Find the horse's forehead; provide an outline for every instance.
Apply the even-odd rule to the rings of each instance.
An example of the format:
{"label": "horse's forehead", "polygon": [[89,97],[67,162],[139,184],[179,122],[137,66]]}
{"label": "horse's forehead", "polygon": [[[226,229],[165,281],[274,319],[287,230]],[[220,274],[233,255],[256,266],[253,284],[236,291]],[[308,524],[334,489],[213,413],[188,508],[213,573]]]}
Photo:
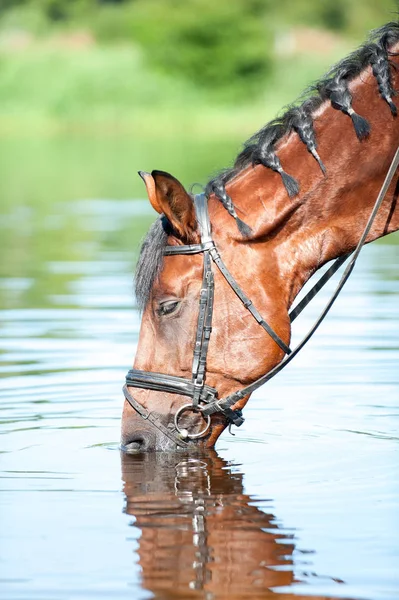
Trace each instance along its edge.
{"label": "horse's forehead", "polygon": [[202,256],[197,256],[177,255],[175,256],[168,256],[164,261],[163,266],[158,278],[154,281],[153,292],[155,294],[160,292],[167,293],[167,292],[176,293],[178,290],[182,292],[190,283],[201,279],[202,275]]}

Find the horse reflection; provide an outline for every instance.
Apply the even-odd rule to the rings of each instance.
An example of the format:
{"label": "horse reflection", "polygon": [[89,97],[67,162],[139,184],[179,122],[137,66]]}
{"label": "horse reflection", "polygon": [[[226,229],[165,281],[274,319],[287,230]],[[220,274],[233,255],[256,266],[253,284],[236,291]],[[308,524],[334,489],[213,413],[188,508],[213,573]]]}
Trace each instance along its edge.
{"label": "horse reflection", "polygon": [[[226,598],[232,599],[277,597],[271,589],[291,585],[296,581],[293,568],[294,537],[283,532],[276,523],[274,515],[259,510],[250,496],[243,493],[242,474],[238,473],[214,452],[196,458],[156,453],[144,455],[122,455],[122,466],[127,513],[135,516],[134,526],[141,530],[138,552],[143,586],[155,594],[156,598],[169,599],[203,598],[209,600]],[[290,594],[279,594],[280,599],[295,597]]]}

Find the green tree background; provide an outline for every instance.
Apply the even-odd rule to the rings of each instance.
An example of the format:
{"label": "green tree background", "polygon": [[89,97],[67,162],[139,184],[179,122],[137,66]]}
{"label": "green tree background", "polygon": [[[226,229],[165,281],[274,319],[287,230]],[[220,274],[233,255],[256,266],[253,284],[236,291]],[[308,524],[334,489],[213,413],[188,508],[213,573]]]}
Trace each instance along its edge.
{"label": "green tree background", "polygon": [[0,32],[25,31],[40,39],[62,32],[84,30],[92,35],[97,44],[108,46],[125,44],[137,49],[141,54],[146,68],[185,82],[199,89],[220,93],[225,101],[230,95],[234,101],[251,98],[263,89],[275,66],[274,39],[279,32],[293,27],[304,26],[332,32],[345,38],[360,42],[367,31],[395,17],[396,1],[390,0],[283,0],[276,2],[269,0],[0,0]]}

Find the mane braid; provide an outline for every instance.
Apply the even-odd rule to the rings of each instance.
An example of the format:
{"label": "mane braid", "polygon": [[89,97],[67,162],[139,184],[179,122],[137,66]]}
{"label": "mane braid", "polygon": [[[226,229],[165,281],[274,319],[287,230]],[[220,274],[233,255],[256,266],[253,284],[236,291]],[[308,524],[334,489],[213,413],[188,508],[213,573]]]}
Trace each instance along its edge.
{"label": "mane braid", "polygon": [[[397,116],[397,108],[392,99],[396,94],[391,82],[391,64],[389,58],[393,54],[389,49],[399,41],[399,23],[391,22],[371,33],[370,40],[330,69],[328,73],[304,92],[300,98],[301,103],[290,106],[284,114],[267,124],[249,139],[235,161],[233,167],[225,169],[207,183],[205,190],[207,195],[214,194],[223,204],[231,216],[235,218],[238,226],[243,235],[251,233],[247,225],[238,219],[233,201],[227,193],[225,187],[228,182],[241,171],[251,165],[261,164],[279,173],[289,196],[295,196],[299,191],[298,182],[284,170],[276,153],[278,142],[285,136],[295,131],[319,165],[324,174],[326,169],[317,151],[317,142],[313,126],[313,113],[326,100],[331,101],[332,107],[348,115],[352,122],[357,136],[360,141],[369,135],[370,126],[366,119],[355,112],[352,106],[352,96],[349,90],[349,83],[358,76],[367,66],[371,66],[381,96],[388,104],[393,116]],[[244,234],[243,228],[247,228]]]}

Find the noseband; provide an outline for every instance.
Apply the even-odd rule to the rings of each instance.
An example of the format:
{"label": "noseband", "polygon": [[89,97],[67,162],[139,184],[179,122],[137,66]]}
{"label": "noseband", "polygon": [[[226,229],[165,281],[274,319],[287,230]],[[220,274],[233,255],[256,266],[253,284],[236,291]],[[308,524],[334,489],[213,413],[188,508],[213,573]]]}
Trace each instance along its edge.
{"label": "noseband", "polygon": [[[244,420],[240,409],[232,409],[233,405],[250,394],[283,369],[303,347],[311,337],[325,317],[338,296],[344,284],[351,273],[391,182],[399,163],[399,147],[393,159],[370,216],[359,242],[332,296],[317,321],[296,348],[292,351],[263,318],[252,302],[243,291],[225,265],[221,258],[211,234],[211,226],[208,210],[208,198],[203,194],[194,195],[194,204],[200,232],[200,243],[190,245],[168,246],[164,249],[164,256],[203,254],[203,276],[199,304],[199,310],[193,355],[191,379],[159,373],[132,369],[126,374],[126,383],[123,389],[125,397],[132,407],[143,419],[147,419],[178,446],[185,448],[189,446],[191,440],[205,435],[210,427],[210,416],[215,413],[223,414],[229,425],[241,426]],[[205,384],[207,355],[212,328],[214,293],[214,278],[211,263],[215,264],[231,288],[256,321],[283,351],[285,356],[281,362],[270,371],[242,389],[235,392],[223,399],[218,399],[218,390]],[[191,398],[191,402],[180,407],[174,417],[174,421],[165,426],[155,414],[148,411],[132,397],[128,388],[133,387],[183,395]],[[298,316],[311,300],[346,260],[349,254],[337,259],[301,301],[289,314],[291,322]],[[204,428],[200,432],[192,434],[179,426],[179,421],[183,413],[190,411],[201,414],[205,420]]]}

